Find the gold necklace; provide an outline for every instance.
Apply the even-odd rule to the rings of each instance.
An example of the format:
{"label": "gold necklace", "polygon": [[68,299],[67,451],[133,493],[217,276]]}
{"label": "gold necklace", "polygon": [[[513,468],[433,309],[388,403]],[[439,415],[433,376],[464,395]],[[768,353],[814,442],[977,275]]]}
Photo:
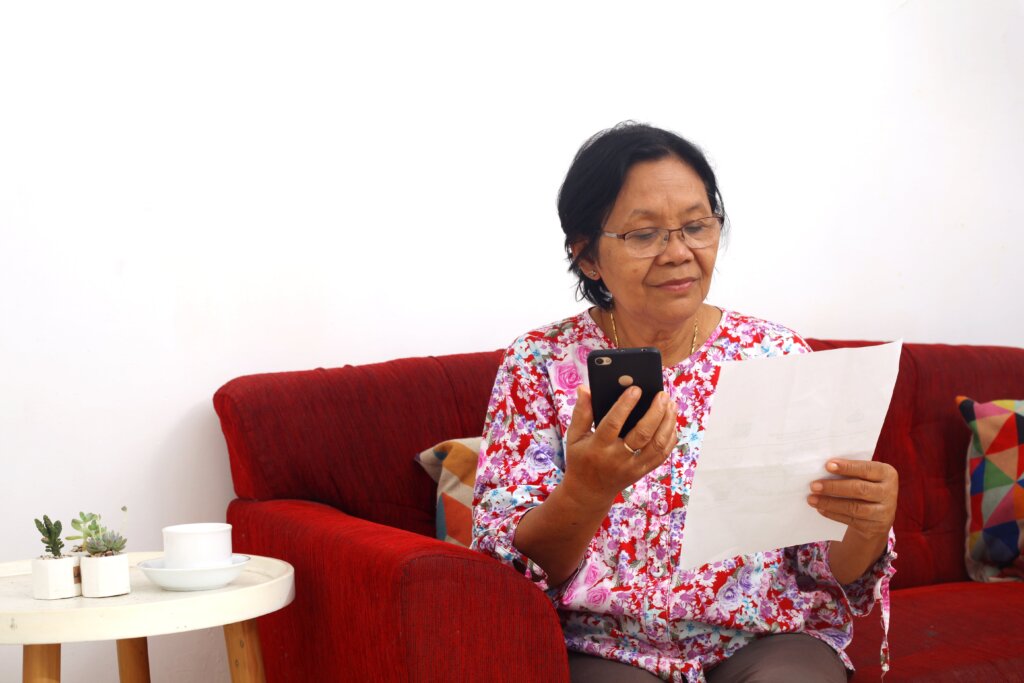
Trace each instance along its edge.
{"label": "gold necklace", "polygon": [[[608,313],[609,313],[612,329],[615,346],[620,347],[613,310],[609,309]],[[691,343],[690,355],[692,356],[695,350],[696,339],[698,331],[698,321],[696,315],[695,317],[693,336]]]}

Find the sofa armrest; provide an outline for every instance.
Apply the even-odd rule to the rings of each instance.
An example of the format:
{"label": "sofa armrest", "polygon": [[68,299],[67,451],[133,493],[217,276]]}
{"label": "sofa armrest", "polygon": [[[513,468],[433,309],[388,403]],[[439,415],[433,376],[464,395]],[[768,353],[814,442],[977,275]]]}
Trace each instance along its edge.
{"label": "sofa armrest", "polygon": [[548,598],[526,579],[487,556],[424,536],[362,520],[324,505],[298,500],[251,501],[234,500],[228,508],[228,521],[234,525],[235,551],[271,556],[287,561],[295,567],[296,597],[291,605],[260,620],[261,641],[270,681],[351,680],[403,681],[512,680],[568,681],[567,656],[558,617]]}

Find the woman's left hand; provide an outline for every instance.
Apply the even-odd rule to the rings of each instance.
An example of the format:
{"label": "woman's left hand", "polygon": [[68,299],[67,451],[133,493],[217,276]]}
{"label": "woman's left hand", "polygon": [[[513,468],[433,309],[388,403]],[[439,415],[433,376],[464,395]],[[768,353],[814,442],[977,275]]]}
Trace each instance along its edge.
{"label": "woman's left hand", "polygon": [[808,497],[808,503],[826,517],[848,525],[852,531],[868,540],[887,536],[895,517],[898,489],[898,474],[892,466],[884,462],[853,460],[834,458],[827,463],[826,470],[842,478],[817,480],[811,483],[812,494]]}

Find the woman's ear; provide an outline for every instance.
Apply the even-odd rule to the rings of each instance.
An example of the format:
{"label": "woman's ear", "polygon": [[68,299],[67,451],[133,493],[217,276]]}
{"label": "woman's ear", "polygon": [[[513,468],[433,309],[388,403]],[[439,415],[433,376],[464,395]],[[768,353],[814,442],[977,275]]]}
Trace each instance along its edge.
{"label": "woman's ear", "polygon": [[572,245],[572,254],[574,259],[585,276],[595,280],[600,280],[600,272],[596,260],[580,255],[585,253],[587,245],[586,241],[578,241]]}

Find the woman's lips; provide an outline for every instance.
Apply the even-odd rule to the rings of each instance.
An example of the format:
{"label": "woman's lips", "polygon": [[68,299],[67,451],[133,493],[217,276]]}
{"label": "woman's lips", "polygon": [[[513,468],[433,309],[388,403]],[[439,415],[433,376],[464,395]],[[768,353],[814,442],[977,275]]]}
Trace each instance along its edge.
{"label": "woman's lips", "polygon": [[666,281],[655,286],[669,292],[679,293],[688,291],[696,282],[696,278],[685,278]]}

